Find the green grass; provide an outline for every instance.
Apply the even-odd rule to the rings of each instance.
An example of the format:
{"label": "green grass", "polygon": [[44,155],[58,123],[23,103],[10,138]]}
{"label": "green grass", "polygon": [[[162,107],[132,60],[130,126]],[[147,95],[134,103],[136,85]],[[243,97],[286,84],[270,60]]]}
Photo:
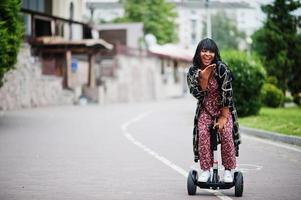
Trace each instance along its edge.
{"label": "green grass", "polygon": [[275,108],[277,109],[263,107],[260,111],[258,116],[253,116],[241,118],[239,118],[239,121],[241,125],[249,127],[254,128],[270,131],[281,133],[288,135],[290,135],[301,136],[301,108],[299,107],[283,108]]}

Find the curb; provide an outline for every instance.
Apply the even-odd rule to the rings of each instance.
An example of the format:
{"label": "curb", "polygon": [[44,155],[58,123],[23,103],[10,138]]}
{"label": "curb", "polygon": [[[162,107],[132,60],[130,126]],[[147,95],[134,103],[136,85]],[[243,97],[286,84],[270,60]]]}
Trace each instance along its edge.
{"label": "curb", "polygon": [[241,132],[246,134],[258,137],[282,142],[295,145],[301,146],[301,137],[285,135],[273,132],[252,128],[241,126],[240,127]]}

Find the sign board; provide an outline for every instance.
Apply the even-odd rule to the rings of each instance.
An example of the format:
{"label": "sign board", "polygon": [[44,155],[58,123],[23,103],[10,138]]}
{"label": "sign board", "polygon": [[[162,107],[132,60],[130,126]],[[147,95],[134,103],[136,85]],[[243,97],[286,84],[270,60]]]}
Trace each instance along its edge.
{"label": "sign board", "polygon": [[71,70],[73,73],[77,73],[76,72],[78,68],[78,60],[74,58],[72,58],[71,65]]}

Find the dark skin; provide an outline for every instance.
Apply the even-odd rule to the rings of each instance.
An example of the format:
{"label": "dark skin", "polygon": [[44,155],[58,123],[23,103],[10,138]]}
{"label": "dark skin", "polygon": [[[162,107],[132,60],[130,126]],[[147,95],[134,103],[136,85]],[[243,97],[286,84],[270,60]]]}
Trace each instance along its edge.
{"label": "dark skin", "polygon": [[[211,77],[214,70],[216,66],[216,64],[209,64],[211,65],[201,67],[203,68],[203,69],[199,71],[199,83],[202,90],[202,91],[207,90],[208,82]],[[230,112],[228,107],[223,107],[220,115],[217,122],[214,126],[216,127],[217,126],[219,130],[219,132],[223,132],[222,131],[227,121],[227,117],[229,113]]]}

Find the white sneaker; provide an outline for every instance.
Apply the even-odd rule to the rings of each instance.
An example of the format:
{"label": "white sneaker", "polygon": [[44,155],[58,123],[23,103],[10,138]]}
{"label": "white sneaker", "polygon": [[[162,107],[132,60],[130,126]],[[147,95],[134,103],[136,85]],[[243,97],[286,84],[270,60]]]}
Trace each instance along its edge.
{"label": "white sneaker", "polygon": [[225,170],[224,173],[224,182],[227,183],[232,183],[233,182],[233,178],[230,170]]}
{"label": "white sneaker", "polygon": [[203,170],[199,177],[198,180],[200,182],[207,182],[210,176],[210,171],[208,170],[204,171]]}

